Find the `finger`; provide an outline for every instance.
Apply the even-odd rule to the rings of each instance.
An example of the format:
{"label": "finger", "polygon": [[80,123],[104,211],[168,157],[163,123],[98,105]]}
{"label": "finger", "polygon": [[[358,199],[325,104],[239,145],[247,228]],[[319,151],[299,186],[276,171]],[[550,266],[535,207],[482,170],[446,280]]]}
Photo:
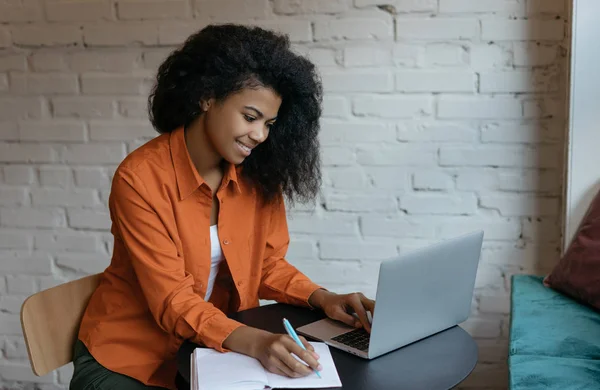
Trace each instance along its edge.
{"label": "finger", "polygon": [[[311,352],[309,352],[303,349],[290,338],[288,337],[284,344],[289,352],[285,358],[286,359],[282,359],[288,366],[298,372],[304,373],[305,368],[310,374],[310,369],[320,370],[322,368]],[[301,360],[306,363],[310,367],[307,367],[296,359],[290,353],[294,354]]]}
{"label": "finger", "polygon": [[269,371],[273,372],[273,373],[288,377],[295,378],[300,376],[292,370],[283,362],[277,357],[273,356],[271,361],[271,365],[269,369]]}
{"label": "finger", "polygon": [[360,294],[360,298],[363,305],[365,307],[367,311],[370,311],[373,315],[375,308],[375,301],[370,299],[369,299],[362,294]]}
{"label": "finger", "polygon": [[362,294],[357,293],[352,295],[350,303],[355,312],[358,316],[361,323],[366,331],[370,333],[371,328],[365,308],[361,299]]}
{"label": "finger", "polygon": [[353,315],[349,314],[340,307],[336,307],[333,312],[331,318],[342,322],[350,326],[356,327],[357,323],[356,319]]}
{"label": "finger", "polygon": [[309,350],[312,354],[315,359],[319,359],[319,355],[315,352],[313,345],[310,344],[303,336],[299,336],[299,338],[307,350]]}

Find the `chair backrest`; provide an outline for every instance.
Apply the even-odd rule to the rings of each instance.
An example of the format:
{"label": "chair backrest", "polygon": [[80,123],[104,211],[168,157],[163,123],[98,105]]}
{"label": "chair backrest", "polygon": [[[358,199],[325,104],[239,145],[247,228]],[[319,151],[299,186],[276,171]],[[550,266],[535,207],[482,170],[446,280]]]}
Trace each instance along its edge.
{"label": "chair backrest", "polygon": [[42,376],[72,361],[73,355],[73,348],[78,336],[80,322],[92,294],[100,282],[100,274],[95,274],[42,291],[27,298],[21,307],[21,323],[31,365],[34,373],[38,376]]}

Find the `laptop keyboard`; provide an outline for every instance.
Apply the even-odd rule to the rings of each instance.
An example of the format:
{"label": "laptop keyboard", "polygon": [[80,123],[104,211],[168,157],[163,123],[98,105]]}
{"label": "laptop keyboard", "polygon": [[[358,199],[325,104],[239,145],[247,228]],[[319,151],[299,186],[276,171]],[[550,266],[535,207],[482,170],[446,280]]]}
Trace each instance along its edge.
{"label": "laptop keyboard", "polygon": [[337,342],[351,347],[362,351],[367,352],[369,347],[369,339],[370,335],[367,331],[362,328],[359,328],[348,332],[334,337],[331,339]]}

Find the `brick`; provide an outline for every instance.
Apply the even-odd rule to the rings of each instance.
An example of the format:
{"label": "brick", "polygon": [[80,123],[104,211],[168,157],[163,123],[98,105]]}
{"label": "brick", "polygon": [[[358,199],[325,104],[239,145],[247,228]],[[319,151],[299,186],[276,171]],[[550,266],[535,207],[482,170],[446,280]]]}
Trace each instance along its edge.
{"label": "brick", "polygon": [[42,186],[49,187],[70,188],[72,184],[73,180],[73,175],[70,167],[64,166],[41,166],[39,169],[39,173],[40,183]]}
{"label": "brick", "polygon": [[8,78],[6,74],[1,74],[0,72],[0,92],[4,92],[8,91],[9,87],[8,86]]}
{"label": "brick", "polygon": [[433,122],[415,122],[399,123],[397,126],[397,140],[404,142],[410,141],[413,142],[476,142],[478,138],[478,132],[467,124],[438,121]]}
{"label": "brick", "polygon": [[302,43],[312,42],[313,39],[312,34],[312,29],[310,21],[304,20],[294,20],[278,21],[269,20],[265,21],[250,22],[248,24],[257,26],[269,30],[288,35],[291,42]]}
{"label": "brick", "polygon": [[496,265],[491,265],[484,263],[479,263],[475,283],[475,288],[477,289],[492,288],[498,290],[502,289],[504,286],[503,272],[500,266]]}
{"label": "brick", "polygon": [[510,314],[510,295],[506,292],[502,291],[497,294],[493,295],[482,295],[478,297],[479,305],[479,313],[504,314]]}
{"label": "brick", "polygon": [[88,229],[107,230],[111,228],[110,216],[106,210],[78,209],[67,209],[68,223],[69,226],[76,229]]}
{"label": "brick", "polygon": [[84,122],[64,121],[40,122],[41,121],[19,121],[19,138],[24,141],[60,142],[81,142],[85,141],[85,126]]}
{"label": "brick", "polygon": [[502,143],[522,143],[527,144],[550,143],[557,143],[562,141],[562,126],[558,123],[536,121],[527,123],[513,123],[509,122],[501,123],[492,123],[483,125],[481,129],[481,141],[485,143],[487,142]]}
{"label": "brick", "polygon": [[18,131],[18,127],[16,122],[0,122],[0,140],[5,141],[15,141],[19,139]]}
{"label": "brick", "polygon": [[442,146],[440,149],[440,166],[474,166],[521,167],[555,168],[559,165],[555,156],[559,154],[559,148],[548,146],[542,146],[535,149],[517,146],[505,146],[501,147],[493,146],[466,147]]}
{"label": "brick", "polygon": [[3,226],[9,227],[28,228],[51,228],[60,227],[65,225],[65,218],[63,210],[53,208],[49,209],[9,208],[0,209],[0,221],[2,221]]}
{"label": "brick", "polygon": [[324,172],[327,179],[326,182],[332,187],[338,189],[350,189],[361,190],[368,186],[368,180],[363,170],[359,167],[329,167]]}
{"label": "brick", "polygon": [[[26,277],[22,274],[27,274],[29,278],[32,275],[50,275],[52,272],[52,260],[50,254],[41,252],[26,253],[16,252],[1,253],[3,260],[0,264],[0,270],[4,274],[19,275],[19,277]],[[26,213],[21,214],[27,219],[32,214]],[[36,228],[45,227],[41,223],[39,226],[27,226]],[[4,215],[3,212],[5,210],[0,210],[0,217]]]}
{"label": "brick", "polygon": [[423,115],[431,115],[433,112],[433,99],[429,96],[377,96],[368,96],[358,97],[353,100],[352,105],[353,113],[357,116],[372,116],[386,118],[410,118]]}
{"label": "brick", "polygon": [[304,14],[330,14],[341,13],[347,11],[349,7],[348,0],[275,0],[274,5],[274,12],[277,14],[289,15]]}
{"label": "brick", "polygon": [[27,295],[26,296],[36,293],[38,291],[36,279],[32,276],[28,275],[17,275],[15,276],[7,276],[7,285],[9,294]]}
{"label": "brick", "polygon": [[370,165],[381,166],[389,165],[408,166],[431,165],[435,165],[437,160],[437,150],[429,146],[421,145],[398,145],[400,146],[371,147],[373,148],[360,147],[357,152],[357,161],[362,165]]}
{"label": "brick", "polygon": [[140,75],[90,73],[81,75],[82,91],[85,94],[108,95],[142,95],[147,88],[150,80],[148,76]]}
{"label": "brick", "polygon": [[175,18],[184,19],[192,18],[192,13],[189,6],[189,2],[185,0],[171,0],[167,1],[159,0],[117,0],[117,14],[119,19],[126,20],[155,19],[171,19]]}
{"label": "brick", "polygon": [[322,149],[322,164],[325,166],[339,166],[352,165],[356,160],[356,156],[354,152],[351,148],[345,147],[331,146],[333,147],[324,146]]}
{"label": "brick", "polygon": [[[501,266],[504,270],[508,281],[510,281],[510,270],[512,266],[516,266],[520,269],[518,273],[522,273],[523,270],[530,271],[536,270],[535,272],[542,274],[546,272],[550,272],[553,267],[558,261],[560,257],[560,249],[554,244],[550,244],[542,245],[537,243],[533,244],[528,244],[524,248],[520,247],[515,247],[513,243],[502,243],[501,245],[497,245],[486,247],[482,250],[482,257],[481,262],[485,264],[493,264]],[[540,263],[539,258],[544,258],[546,261]]]}
{"label": "brick", "polygon": [[161,21],[158,26],[158,41],[160,45],[180,45],[191,35],[197,32],[205,26],[205,24],[201,24],[195,21],[194,22],[178,21],[177,22],[171,21]]}
{"label": "brick", "polygon": [[561,41],[565,35],[564,20],[506,20],[484,19],[482,22],[482,39],[496,41],[504,40],[509,41],[523,41],[532,40]]}
{"label": "brick", "polygon": [[348,118],[350,114],[349,104],[347,99],[343,96],[337,96],[325,95],[323,98],[323,111],[322,116],[326,118],[330,117],[333,118]]}
{"label": "brick", "polygon": [[294,237],[291,241],[286,256],[288,258],[292,258],[313,259],[317,258],[317,250],[315,242],[312,240]]}
{"label": "brick", "polygon": [[54,22],[87,22],[107,20],[113,19],[112,10],[112,3],[101,0],[80,0],[76,1],[62,0],[47,0],[46,11],[47,20]]}
{"label": "brick", "polygon": [[453,18],[396,18],[396,40],[402,40],[406,39],[415,40],[473,40],[479,37],[480,33],[479,21],[477,19]]}
{"label": "brick", "polygon": [[82,31],[80,27],[76,25],[48,24],[34,24],[30,25],[15,25],[11,28],[13,41],[16,45],[31,46],[50,46],[73,45],[77,45],[82,43]]}
{"label": "brick", "polygon": [[329,260],[362,260],[366,261],[375,260],[382,260],[397,256],[398,253],[397,246],[394,242],[386,242],[381,240],[369,242],[361,242],[351,239],[338,239],[322,239],[319,246],[321,258]]}
{"label": "brick", "polygon": [[558,197],[547,197],[533,196],[521,194],[508,194],[504,195],[480,195],[480,207],[499,211],[500,215],[507,216],[557,216],[560,212],[560,205]]}
{"label": "brick", "polygon": [[300,55],[307,58],[312,62],[319,68],[330,67],[337,67],[343,63],[342,56],[342,51],[332,48],[320,48],[322,47],[311,48],[296,44],[292,48]]}
{"label": "brick", "polygon": [[438,43],[433,44],[429,44],[424,48],[423,59],[423,64],[428,67],[435,66],[463,66],[467,64],[469,56],[466,47],[461,45]]}
{"label": "brick", "polygon": [[361,280],[359,275],[361,275],[359,262],[350,260],[340,261],[313,261],[291,261],[291,263],[314,282],[318,284],[330,285],[331,277],[328,275],[335,274],[335,280],[339,283],[356,283]]}
{"label": "brick", "polygon": [[36,232],[34,239],[34,246],[36,250],[45,251],[90,252],[103,252],[102,243],[99,235],[67,230],[69,231],[41,232]]}
{"label": "brick", "polygon": [[362,216],[360,222],[361,233],[366,237],[390,237],[395,238],[399,237],[420,238],[435,238],[435,226],[428,223],[424,223],[420,220],[415,219],[405,216],[380,217]]}
{"label": "brick", "polygon": [[443,239],[449,239],[456,236],[469,233],[478,230],[484,230],[486,240],[497,240],[514,241],[518,240],[521,232],[521,223],[519,219],[515,218],[487,217],[475,216],[455,216],[450,219],[444,219],[436,223],[438,236]]}
{"label": "brick", "polygon": [[362,67],[391,65],[391,53],[389,49],[381,47],[373,47],[365,46],[363,47],[345,47],[343,56],[344,60],[344,66],[349,67]]}
{"label": "brick", "polygon": [[561,99],[557,98],[548,97],[544,98],[534,99],[524,101],[523,106],[523,114],[524,118],[534,118],[538,119],[547,118],[564,118],[566,111],[565,106]]}
{"label": "brick", "polygon": [[149,45],[158,44],[158,28],[156,24],[151,22],[122,22],[118,23],[109,23],[89,24],[83,25],[83,40],[87,45],[96,46],[120,46],[138,43]]}
{"label": "brick", "polygon": [[0,22],[33,22],[42,20],[43,14],[42,6],[41,2],[34,0],[21,0],[17,1],[5,1],[0,4]]}
{"label": "brick", "polygon": [[[20,324],[19,316],[14,314],[0,313],[0,327],[3,331],[3,334],[8,335],[15,336],[22,334],[21,322]],[[7,363],[4,361],[0,365],[0,376],[4,379],[9,379],[6,374],[11,375],[6,368]],[[28,364],[29,371],[31,371]]]}
{"label": "brick", "polygon": [[329,213],[328,215],[313,217],[314,216],[295,215],[288,220],[289,230],[291,234],[307,234],[335,236],[356,236],[358,233],[358,217],[354,215],[335,213]]}
{"label": "brick", "polygon": [[10,75],[11,87],[11,91],[16,94],[31,94],[35,95],[42,94],[78,94],[78,81],[76,75],[68,74],[61,74],[57,73],[53,74],[21,74],[13,73]]}
{"label": "brick", "polygon": [[565,0],[528,0],[527,5],[527,10],[528,14],[541,14],[545,13],[556,14],[564,14],[565,10]]}
{"label": "brick", "polygon": [[485,93],[516,93],[539,92],[558,92],[558,87],[559,75],[549,70],[537,71],[518,71],[486,72],[480,72],[480,92]]}
{"label": "brick", "polygon": [[512,64],[512,56],[510,50],[505,46],[494,44],[473,44],[470,49],[470,64],[472,69],[481,70],[503,68],[509,68]]}
{"label": "brick", "polygon": [[34,207],[43,206],[51,206],[90,207],[97,206],[99,201],[96,192],[90,189],[73,189],[65,190],[58,188],[45,188],[41,189],[32,189],[32,203]]}
{"label": "brick", "polygon": [[455,215],[475,214],[477,208],[477,199],[475,195],[471,194],[447,194],[424,193],[420,194],[408,194],[400,197],[400,208],[411,214]]}
{"label": "brick", "polygon": [[[355,123],[342,122],[322,121],[321,128],[320,139],[323,145],[336,145],[350,143],[348,144],[379,142],[393,142],[395,139],[395,129],[388,124],[372,122],[353,122]],[[365,137],[365,133],[368,133],[368,137]]]}
{"label": "brick", "polygon": [[41,377],[34,375],[29,364],[25,363],[9,362],[2,362],[0,365],[0,375],[4,380],[11,381],[19,381],[41,383],[54,383],[54,372]]}
{"label": "brick", "polygon": [[97,167],[75,167],[74,170],[75,178],[75,182],[76,186],[80,187],[89,188],[100,188],[105,189],[110,188],[110,178],[108,174],[105,169]]}
{"label": "brick", "polygon": [[28,359],[28,355],[26,345],[22,337],[10,337],[10,339],[5,340],[5,352],[7,357],[11,359],[21,359],[25,360]]}
{"label": "brick", "polygon": [[369,212],[392,212],[397,210],[396,202],[394,198],[388,195],[375,193],[369,194],[356,194],[349,191],[347,192],[339,192],[326,192],[324,198],[324,206],[326,210],[331,211]]}
{"label": "brick", "polygon": [[127,97],[118,100],[118,108],[119,114],[125,117],[130,118],[142,118],[148,120],[148,103],[146,98],[140,97],[133,97],[129,98]]}
{"label": "brick", "polygon": [[7,28],[4,27],[0,28],[0,48],[7,48],[11,46],[12,42],[10,30]]}
{"label": "brick", "polygon": [[336,71],[325,70],[321,72],[322,76],[324,90],[327,92],[391,92],[393,88],[393,77],[388,71],[363,70],[351,70],[342,72]]}
{"label": "brick", "polygon": [[431,171],[418,171],[414,173],[412,177],[413,181],[413,187],[415,190],[442,191],[446,191],[450,190],[454,188],[454,181],[452,175],[438,171],[435,170]]}
{"label": "brick", "polygon": [[82,145],[69,145],[64,148],[62,152],[61,160],[67,163],[82,164],[118,164],[125,158],[125,151],[122,145],[118,144],[84,144]]}
{"label": "brick", "polygon": [[392,60],[394,65],[406,67],[416,67],[423,56],[423,52],[424,48],[422,46],[409,44],[395,44],[392,49]]}
{"label": "brick", "polygon": [[561,238],[561,226],[560,219],[556,217],[539,217],[533,218],[523,218],[522,238],[527,241],[538,243],[558,243]]}
{"label": "brick", "polygon": [[77,72],[99,71],[104,72],[126,73],[140,67],[141,63],[141,53],[131,49],[118,51],[110,50],[86,51],[73,53],[69,58],[71,69]]}
{"label": "brick", "polygon": [[562,182],[560,170],[525,170],[527,171],[507,172],[500,173],[499,178],[499,189],[504,191],[525,192],[536,192],[557,195],[561,192],[561,188]]}
{"label": "brick", "polygon": [[441,96],[438,101],[438,107],[437,109],[439,118],[457,118],[488,119],[495,118],[504,119],[521,118],[523,115],[523,108],[522,103],[519,99],[505,97],[470,97],[448,96]]}
{"label": "brick", "polygon": [[374,187],[385,190],[402,190],[410,188],[410,176],[408,172],[396,166],[392,167],[384,167],[366,167],[365,170],[370,180]]}
{"label": "brick", "polygon": [[53,115],[58,118],[63,118],[67,117],[88,119],[91,118],[112,118],[115,116],[116,108],[116,104],[111,97],[101,97],[79,96],[73,97],[69,96],[61,97],[52,97]]}
{"label": "brick", "polygon": [[[59,383],[63,384],[64,385],[69,385],[74,372],[74,367],[73,363],[70,363],[66,365],[57,369],[57,373],[59,378]],[[62,389],[64,388],[60,387],[57,389],[39,389],[42,390],[64,390]],[[63,389],[66,390],[66,388]]]}
{"label": "brick", "polygon": [[68,66],[64,54],[59,52],[53,51],[38,51],[33,53],[30,57],[30,62],[33,69],[37,71],[47,72],[48,71],[62,72],[68,70]]}
{"label": "brick", "polygon": [[56,255],[56,262],[58,266],[87,274],[93,274],[101,272],[109,265],[109,260],[108,255],[84,253],[65,253]]}
{"label": "brick", "polygon": [[408,70],[404,71],[400,71],[395,74],[395,90],[403,92],[475,92],[475,75],[472,71],[455,70],[457,71],[435,70]]}
{"label": "brick", "polygon": [[38,277],[38,278],[40,285],[40,290],[46,290],[50,288],[55,287],[61,284],[68,282],[69,280],[61,276],[51,275],[53,276],[42,276]]}
{"label": "brick", "polygon": [[234,0],[194,0],[195,12],[195,16],[203,20],[208,19],[213,19],[223,21],[258,19],[269,17],[270,12],[269,0],[248,0],[241,2]]}
{"label": "brick", "polygon": [[[169,48],[165,49],[155,49],[144,51],[142,55],[143,63],[144,67],[148,69],[157,70],[160,65],[164,62],[173,49]],[[182,40],[178,39],[177,42],[182,42]],[[160,34],[160,25],[159,27],[159,36]]]}
{"label": "brick", "polygon": [[317,41],[330,40],[361,40],[365,39],[386,40],[393,39],[393,22],[387,19],[375,18],[346,18],[315,22],[315,38]]}
{"label": "brick", "polygon": [[496,338],[500,336],[500,328],[501,324],[500,320],[494,319],[488,319],[472,317],[465,322],[460,325],[466,331],[473,337],[478,338]]}
{"label": "brick", "polygon": [[495,13],[517,15],[523,15],[525,12],[525,6],[523,2],[516,0],[479,0],[475,2],[467,0],[440,0],[439,7],[439,13]]}
{"label": "brick", "polygon": [[10,53],[0,54],[0,72],[15,71],[27,71],[27,58],[24,54]]}
{"label": "brick", "polygon": [[57,155],[54,149],[50,145],[32,144],[0,143],[0,162],[21,163],[27,163],[31,162],[35,163],[52,162],[56,161]]}
{"label": "brick", "polygon": [[0,186],[0,206],[13,207],[23,206],[29,204],[28,194],[26,189],[22,187]]}
{"label": "brick", "polygon": [[9,165],[4,167],[4,183],[12,185],[30,185],[35,183],[35,176],[33,170],[31,166],[17,165]]}
{"label": "brick", "polygon": [[0,276],[0,295],[2,295],[6,293],[6,281],[4,276]]}
{"label": "brick", "polygon": [[46,113],[44,101],[40,98],[11,96],[10,98],[4,98],[0,97],[0,117],[4,120],[31,118],[39,119]]}
{"label": "brick", "polygon": [[31,232],[26,230],[8,229],[0,228],[0,249],[29,249],[32,243]]}
{"label": "brick", "polygon": [[517,42],[513,44],[514,66],[533,67],[545,66],[553,64],[559,60],[559,46],[555,45],[544,45],[537,43],[529,43],[531,42],[519,43]]}
{"label": "brick", "polygon": [[362,7],[386,4],[390,5],[396,13],[428,12],[437,11],[438,6],[436,0],[389,0],[384,2],[380,0],[354,0],[355,7]]}
{"label": "brick", "polygon": [[90,121],[90,139],[93,141],[109,141],[132,140],[144,137],[153,137],[157,134],[153,129],[149,121],[124,121]]}

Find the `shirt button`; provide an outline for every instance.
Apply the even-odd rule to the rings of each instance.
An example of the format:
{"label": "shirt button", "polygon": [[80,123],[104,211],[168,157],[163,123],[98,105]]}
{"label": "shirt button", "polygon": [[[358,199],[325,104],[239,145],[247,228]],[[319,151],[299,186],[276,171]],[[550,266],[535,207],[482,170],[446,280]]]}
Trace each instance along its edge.
{"label": "shirt button", "polygon": [[230,243],[228,239],[227,241],[226,238],[223,242],[223,244],[228,245]]}

